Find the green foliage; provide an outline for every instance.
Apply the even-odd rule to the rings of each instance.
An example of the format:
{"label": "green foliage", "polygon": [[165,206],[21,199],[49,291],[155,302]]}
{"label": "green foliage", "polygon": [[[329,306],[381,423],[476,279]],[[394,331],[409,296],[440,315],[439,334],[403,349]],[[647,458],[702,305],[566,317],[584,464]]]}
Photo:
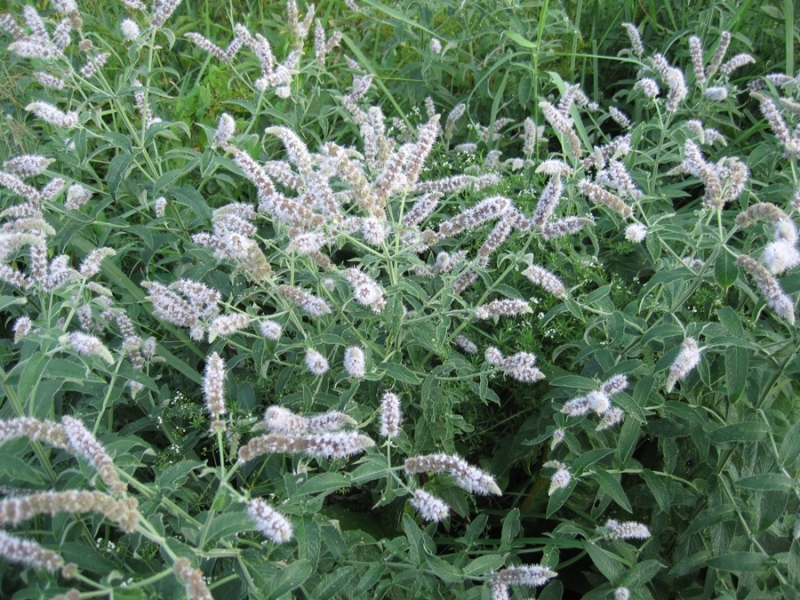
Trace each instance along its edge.
{"label": "green foliage", "polygon": [[[67,0],[3,16],[2,68],[0,294],[4,331],[0,344],[0,588],[10,597],[202,598],[520,598],[534,584],[541,598],[796,598],[800,568],[800,437],[798,332],[794,304],[800,289],[797,242],[800,87],[793,76],[796,28],[792,5],[527,1],[437,2],[322,2],[315,13],[267,11],[261,3],[195,3],[144,10],[88,1],[74,14]],[[621,22],[639,23],[646,51],[634,53]],[[756,63],[716,68],[742,51],[756,55]],[[712,67],[725,30],[733,33],[728,53]],[[43,74],[64,79],[60,89],[42,85]],[[643,77],[661,89],[651,98]]]}

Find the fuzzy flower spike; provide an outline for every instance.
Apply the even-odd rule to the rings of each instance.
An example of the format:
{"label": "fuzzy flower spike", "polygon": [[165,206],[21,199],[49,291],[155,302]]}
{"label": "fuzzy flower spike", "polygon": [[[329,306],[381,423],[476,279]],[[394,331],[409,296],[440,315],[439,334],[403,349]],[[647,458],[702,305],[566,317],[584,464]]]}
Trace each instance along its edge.
{"label": "fuzzy flower spike", "polygon": [[678,381],[684,378],[699,364],[701,357],[701,352],[694,338],[686,338],[682,344],[680,351],[670,368],[670,372],[667,379],[666,386],[667,392],[671,392]]}

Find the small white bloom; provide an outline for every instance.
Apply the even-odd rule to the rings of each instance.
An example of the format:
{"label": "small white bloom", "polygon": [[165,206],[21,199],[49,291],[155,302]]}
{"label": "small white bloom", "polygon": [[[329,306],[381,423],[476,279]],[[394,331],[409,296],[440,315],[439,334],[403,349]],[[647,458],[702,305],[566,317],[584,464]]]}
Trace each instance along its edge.
{"label": "small white bloom", "polygon": [[551,478],[551,483],[548,491],[548,495],[551,495],[558,490],[566,488],[570,483],[572,479],[571,473],[565,468],[561,468],[556,471]]}
{"label": "small white bloom", "polygon": [[442,51],[442,47],[441,43],[437,38],[433,38],[430,42],[430,49],[432,53],[436,54],[440,54]]}
{"label": "small white bloom", "polygon": [[604,413],[610,409],[610,397],[602,391],[593,391],[588,394],[587,397],[590,409],[599,415]]}
{"label": "small white bloom", "polygon": [[329,370],[329,364],[326,358],[320,353],[313,349],[308,351],[305,358],[305,362],[307,367],[311,373],[317,376],[321,376]]}
{"label": "small white bloom", "polygon": [[550,445],[551,450],[558,446],[562,442],[565,437],[565,429],[559,428],[553,432]]}
{"label": "small white bloom", "polygon": [[644,241],[648,233],[647,228],[643,225],[639,223],[632,223],[626,227],[625,234],[625,238],[629,241],[635,243],[640,243]]}
{"label": "small white bloom", "polygon": [[167,201],[165,197],[159,197],[154,201],[155,213],[157,218],[163,218],[165,215],[167,205]]}
{"label": "small white bloom", "polygon": [[350,376],[354,378],[362,378],[365,374],[365,355],[361,348],[354,346],[346,349],[344,357],[344,362],[345,368]]}
{"label": "small white bloom", "polygon": [[272,321],[267,321],[260,324],[260,330],[263,336],[273,341],[277,341],[280,339],[282,332],[282,328],[279,324]]}
{"label": "small white bloom", "polygon": [[765,248],[762,257],[762,261],[770,272],[774,275],[778,275],[800,264],[800,253],[795,246],[787,241],[781,239],[770,243]]}
{"label": "small white bloom", "polygon": [[235,122],[232,116],[224,112],[219,119],[217,128],[214,137],[214,143],[219,146],[226,144],[235,131]]}
{"label": "small white bloom", "polygon": [[624,416],[624,412],[618,407],[612,407],[603,414],[600,422],[596,428],[596,431],[603,431],[617,424],[623,420]]}
{"label": "small white bloom", "polygon": [[614,600],[630,600],[630,592],[628,588],[622,587],[618,587],[614,592]]}
{"label": "small white bloom", "polygon": [[725,100],[728,96],[728,92],[727,88],[719,86],[709,87],[704,91],[704,95],[708,98],[713,101],[720,101]]}
{"label": "small white bloom", "polygon": [[127,40],[131,41],[135,41],[139,36],[140,30],[136,22],[131,19],[124,19],[121,24],[120,27],[123,37]]}

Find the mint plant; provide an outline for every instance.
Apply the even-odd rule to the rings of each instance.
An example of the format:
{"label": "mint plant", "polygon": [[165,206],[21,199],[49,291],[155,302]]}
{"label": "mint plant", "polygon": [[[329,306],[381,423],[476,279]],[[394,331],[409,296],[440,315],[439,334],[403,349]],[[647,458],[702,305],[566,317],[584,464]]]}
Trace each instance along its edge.
{"label": "mint plant", "polygon": [[[470,90],[452,70],[459,52],[458,30],[436,29],[447,1],[419,16],[370,1],[301,7],[289,0],[283,20],[212,25],[183,17],[181,2],[125,0],[102,14],[63,0],[42,9],[23,5],[0,17],[15,105],[2,127],[14,132],[1,166],[0,302],[8,328],[2,343],[0,549],[2,586],[17,597],[513,598],[541,589],[541,596],[603,598],[797,596],[798,560],[797,330],[798,84],[792,73],[762,74],[743,34],[697,26],[654,53],[633,23],[617,23],[615,56],[601,58],[630,79],[591,90],[576,66],[579,27],[560,3],[542,8],[540,25],[524,19],[502,35],[506,59],[483,41],[471,47],[469,71],[481,78]],[[387,21],[418,45],[423,71],[406,92],[392,78],[416,64],[404,48],[385,69],[377,57]],[[542,23],[553,18],[575,37],[570,67],[549,55]],[[511,80],[528,98],[510,106],[501,100]],[[205,86],[223,73],[229,78],[213,99]],[[482,4],[458,24],[478,27]]]}

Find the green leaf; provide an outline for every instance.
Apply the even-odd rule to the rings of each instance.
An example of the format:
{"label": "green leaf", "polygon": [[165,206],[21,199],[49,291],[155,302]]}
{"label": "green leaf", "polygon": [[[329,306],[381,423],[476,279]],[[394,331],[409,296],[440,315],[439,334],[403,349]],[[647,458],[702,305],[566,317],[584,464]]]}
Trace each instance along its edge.
{"label": "green leaf", "polygon": [[712,443],[718,444],[743,441],[759,441],[764,439],[769,430],[768,426],[764,423],[760,421],[738,423],[721,427],[713,431],[708,435]]}
{"label": "green leaf", "polygon": [[228,536],[233,536],[240,532],[255,529],[255,525],[245,512],[237,512],[227,511],[225,513],[212,517],[212,522],[208,529],[204,546],[206,548],[213,548],[216,542]]}
{"label": "green leaf", "polygon": [[683,330],[680,326],[673,324],[662,324],[650,328],[642,337],[639,345],[645,345],[652,340],[657,340],[663,344],[665,339],[666,338],[674,336],[683,335]]}
{"label": "green leaf", "polygon": [[723,571],[736,573],[739,572],[764,572],[769,558],[766,554],[755,552],[735,552],[715,557],[708,561],[708,566]]}
{"label": "green leaf", "polygon": [[382,563],[373,563],[362,577],[355,591],[362,594],[373,587],[381,578],[388,568]]}
{"label": "green leaf", "polygon": [[657,262],[661,255],[661,242],[658,236],[652,235],[648,235],[645,240],[645,245],[653,261],[653,262]]}
{"label": "green leaf", "polygon": [[800,455],[800,421],[793,425],[791,429],[787,432],[782,441],[779,451],[780,462],[781,466],[787,466],[794,465]]}
{"label": "green leaf", "polygon": [[497,554],[489,554],[474,559],[463,568],[464,575],[467,577],[475,577],[483,575],[487,575],[501,567],[504,563],[504,556]]}
{"label": "green leaf", "polygon": [[705,550],[702,550],[693,554],[678,561],[669,571],[669,575],[673,577],[682,577],[688,575],[706,567],[707,560],[709,556],[709,552]]}
{"label": "green leaf", "polygon": [[386,476],[390,473],[391,467],[388,463],[385,455],[379,454],[369,454],[360,460],[358,467],[347,475],[349,483],[354,485],[361,484]]}
{"label": "green leaf", "polygon": [[765,473],[744,477],[735,482],[736,486],[743,489],[758,491],[787,491],[792,489],[793,485],[793,481],[788,477],[783,474],[777,473]]}
{"label": "green leaf", "polygon": [[541,591],[538,596],[538,600],[561,600],[564,590],[562,582],[557,580],[552,580]]}
{"label": "green leaf", "polygon": [[5,310],[8,306],[15,305],[23,305],[27,303],[27,299],[23,297],[20,298],[12,296],[0,295],[0,310]]}
{"label": "green leaf", "polygon": [[298,548],[298,556],[302,559],[308,560],[315,569],[320,558],[321,542],[319,526],[312,518],[305,517],[305,518],[294,520],[294,532]]}
{"label": "green leaf", "polygon": [[728,331],[731,336],[740,337],[744,337],[744,330],[739,315],[729,306],[725,306],[717,309],[717,316],[720,322]]}
{"label": "green leaf", "polygon": [[735,402],[741,395],[744,391],[748,372],[748,362],[749,356],[747,350],[743,348],[735,346],[729,346],[725,351],[725,359],[726,385],[729,398],[729,402]]}
{"label": "green leaf", "polygon": [[798,583],[800,582],[800,539],[795,538],[791,543],[788,554],[787,561],[789,567],[788,571],[793,582]]}
{"label": "green leaf", "polygon": [[632,508],[628,499],[619,481],[612,475],[605,471],[595,471],[594,475],[598,482],[602,491],[610,497],[622,508],[632,514]]}
{"label": "green leaf", "polygon": [[518,508],[514,508],[508,513],[503,522],[501,537],[501,546],[509,546],[519,533],[521,529],[520,518],[520,512]]}
{"label": "green leaf", "polygon": [[272,578],[268,598],[273,599],[277,599],[300,586],[309,578],[313,571],[313,565],[307,560],[301,559],[291,562],[287,568],[283,570],[276,576]]}
{"label": "green leaf", "polygon": [[422,382],[422,379],[415,373],[403,365],[398,363],[387,362],[380,365],[385,371],[386,375],[398,381],[411,384],[416,385]]}
{"label": "green leaf", "polygon": [[126,178],[134,164],[134,157],[128,152],[120,152],[110,162],[106,175],[106,179],[109,191],[113,194],[116,193],[122,180]]}
{"label": "green leaf", "polygon": [[349,487],[349,481],[341,473],[324,473],[314,476],[299,486],[293,496],[299,496],[323,493],[327,495],[335,492],[342,488]]}
{"label": "green leaf", "polygon": [[564,305],[571,314],[582,322],[585,320],[579,304],[571,298],[565,296],[562,299]]}
{"label": "green leaf", "polygon": [[68,562],[75,563],[82,571],[101,574],[105,574],[114,570],[118,566],[93,547],[85,543],[69,542],[62,542],[58,547],[58,553]]}
{"label": "green leaf", "polygon": [[669,401],[664,403],[663,408],[668,412],[688,422],[702,425],[705,421],[697,409],[683,402]]}
{"label": "green leaf", "polygon": [[484,513],[479,513],[471,522],[463,536],[457,539],[458,542],[468,547],[470,547],[481,537],[488,522],[488,516]]}
{"label": "green leaf", "polygon": [[650,559],[638,563],[626,574],[620,585],[634,589],[638,589],[645,585],[653,579],[657,573],[666,566],[657,560]]}
{"label": "green leaf", "polygon": [[647,469],[642,471],[641,475],[650,491],[653,495],[659,508],[665,513],[668,514],[670,510],[670,494],[668,488],[657,474]]}
{"label": "green leaf", "polygon": [[455,567],[450,563],[442,559],[435,555],[426,555],[425,560],[429,569],[436,574],[437,577],[446,583],[462,583],[464,580],[464,574],[462,570]]}
{"label": "green leaf", "polygon": [[684,532],[684,535],[689,535],[693,533],[698,532],[729,519],[735,513],[735,506],[732,504],[725,504],[702,510],[689,525]]}
{"label": "green leaf", "polygon": [[522,47],[528,49],[535,50],[539,49],[536,43],[528,40],[514,31],[506,30],[503,34]]}
{"label": "green leaf", "polygon": [[320,583],[309,596],[317,600],[326,600],[333,598],[355,582],[354,580],[358,571],[356,567],[339,567],[326,575]]}
{"label": "green leaf", "polygon": [[114,131],[109,131],[102,134],[101,138],[108,141],[113,146],[127,152],[132,152],[132,144],[129,137]]}
{"label": "green leaf", "polygon": [[[17,394],[21,402],[29,404],[34,396],[34,391],[40,382],[45,371],[51,359],[45,356],[41,353],[35,353],[17,366],[23,368],[19,378]],[[27,412],[31,413],[38,418],[47,418],[50,414],[50,406],[44,407],[28,407]]]}
{"label": "green leaf", "polygon": [[0,462],[0,479],[13,479],[33,484],[37,486],[43,486],[46,481],[39,469],[30,465],[18,458],[10,455],[5,451]]}
{"label": "green leaf", "polygon": [[566,387],[585,390],[597,390],[601,385],[593,379],[576,375],[566,375],[568,376],[556,377],[551,381],[551,385],[561,387]]}
{"label": "green leaf", "polygon": [[423,535],[418,526],[408,514],[403,514],[402,521],[402,527],[408,541],[408,559],[411,564],[415,566],[419,566],[424,552],[424,542]]}
{"label": "green leaf", "polygon": [[755,502],[757,518],[757,531],[761,532],[765,531],[779,519],[785,515],[786,507],[789,496],[789,491],[762,491],[757,494],[755,498]]}
{"label": "green leaf", "polygon": [[591,542],[585,542],[584,547],[596,567],[608,580],[613,581],[621,577],[625,570],[624,566],[620,563],[616,556],[597,545]]}
{"label": "green leaf", "polygon": [[733,256],[728,252],[722,251],[717,258],[714,267],[714,276],[715,280],[725,292],[737,279],[739,270],[736,266],[736,262]]}
{"label": "green leaf", "polygon": [[574,473],[579,474],[589,466],[614,453],[614,449],[610,448],[596,448],[583,453],[570,465]]}
{"label": "green leaf", "polygon": [[156,488],[169,489],[176,489],[182,485],[187,479],[192,471],[205,466],[205,462],[190,460],[185,460],[172,465],[166,469],[156,477],[155,484]]}

